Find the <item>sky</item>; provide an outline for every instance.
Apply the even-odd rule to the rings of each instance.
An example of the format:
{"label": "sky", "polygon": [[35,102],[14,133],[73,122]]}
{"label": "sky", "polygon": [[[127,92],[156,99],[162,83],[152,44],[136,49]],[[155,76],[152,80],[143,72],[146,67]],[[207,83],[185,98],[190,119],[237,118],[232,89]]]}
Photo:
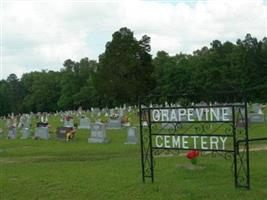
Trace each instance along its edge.
{"label": "sky", "polygon": [[140,0],[45,0],[0,0],[0,20],[1,24],[0,57],[0,79],[6,79],[10,73],[15,73],[19,78],[24,73],[45,70],[60,70],[64,61],[70,59],[77,61],[85,57],[91,59],[98,60],[98,56],[105,51],[105,43],[112,40],[112,33],[123,27],[129,27],[134,33],[136,38],[140,39],[143,35],[151,36],[151,53],[154,57],[159,50],[163,50],[172,55],[182,52],[190,53],[204,46],[208,46],[213,40],[218,39],[223,42],[228,41],[235,42],[238,38],[243,39],[248,32],[260,40],[267,35],[267,0],[174,0],[170,1]]}

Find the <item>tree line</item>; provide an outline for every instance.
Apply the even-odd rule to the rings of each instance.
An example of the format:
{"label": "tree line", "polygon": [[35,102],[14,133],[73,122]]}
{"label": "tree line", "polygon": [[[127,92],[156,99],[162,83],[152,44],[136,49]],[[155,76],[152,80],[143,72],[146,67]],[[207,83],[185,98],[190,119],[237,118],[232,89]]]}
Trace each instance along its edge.
{"label": "tree line", "polygon": [[260,40],[247,34],[243,40],[239,39],[234,43],[227,41],[223,43],[218,40],[212,41],[209,47],[204,47],[189,54],[179,53],[173,56],[164,51],[159,51],[153,59],[151,54],[150,37],[145,34],[139,41],[134,37],[134,33],[129,28],[122,28],[112,34],[112,40],[106,43],[105,52],[99,55],[99,62],[84,57],[79,62],[69,59],[64,62],[63,67],[60,71],[36,71],[23,74],[19,80],[15,74],[10,74],[7,79],[0,81],[0,115],[5,115],[12,112],[16,113],[29,112],[53,112],[59,110],[76,109],[81,106],[85,109],[92,107],[112,107],[124,104],[137,105],[139,96],[151,96],[150,101],[161,102],[182,100],[199,101],[222,101],[227,97],[231,100],[238,100],[238,94],[245,95],[249,100],[266,102],[267,98],[267,37]]}

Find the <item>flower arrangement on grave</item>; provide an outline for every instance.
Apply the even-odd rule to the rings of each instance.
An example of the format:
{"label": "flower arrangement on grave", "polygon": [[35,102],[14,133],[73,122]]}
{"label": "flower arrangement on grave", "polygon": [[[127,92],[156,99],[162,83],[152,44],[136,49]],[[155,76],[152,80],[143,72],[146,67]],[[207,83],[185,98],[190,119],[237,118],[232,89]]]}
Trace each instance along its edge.
{"label": "flower arrangement on grave", "polygon": [[119,118],[119,115],[114,113],[110,116],[110,119],[114,119],[114,120]]}
{"label": "flower arrangement on grave", "polygon": [[127,116],[123,116],[121,120],[121,123],[124,124],[129,122],[129,117]]}
{"label": "flower arrangement on grave", "polygon": [[200,154],[200,152],[195,150],[191,150],[193,151],[189,151],[186,156],[191,162],[194,166],[195,165],[197,164],[197,158]]}
{"label": "flower arrangement on grave", "polygon": [[71,121],[69,120],[73,119],[73,117],[69,115],[67,115],[66,117],[65,115],[65,120],[67,121]]}

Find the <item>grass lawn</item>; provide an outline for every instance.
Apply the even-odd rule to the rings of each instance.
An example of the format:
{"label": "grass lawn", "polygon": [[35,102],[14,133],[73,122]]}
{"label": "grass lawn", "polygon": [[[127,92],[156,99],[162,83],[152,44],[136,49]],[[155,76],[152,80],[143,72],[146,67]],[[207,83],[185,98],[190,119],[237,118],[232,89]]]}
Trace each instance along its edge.
{"label": "grass lawn", "polygon": [[[234,178],[231,169],[231,161],[227,160],[219,156],[214,157],[210,156],[199,157],[198,164],[204,168],[201,170],[193,170],[177,168],[177,164],[190,163],[185,156],[157,157],[155,171],[155,183],[142,183],[141,177],[140,156],[140,145],[125,145],[126,137],[126,129],[119,130],[110,130],[106,133],[111,140],[110,144],[88,144],[87,139],[90,131],[79,130],[75,141],[69,142],[56,140],[53,134],[52,139],[48,141],[42,140],[24,140],[18,139],[14,140],[0,139],[0,200],[8,200],[59,199],[95,199],[99,200],[104,199],[159,199],[199,199],[267,199],[267,150],[250,152],[251,174],[251,190],[237,189],[234,186]],[[267,136],[267,124],[257,124],[251,126],[250,134],[254,137],[261,136]],[[258,147],[258,143],[251,146]],[[262,144],[267,146],[267,141]]]}

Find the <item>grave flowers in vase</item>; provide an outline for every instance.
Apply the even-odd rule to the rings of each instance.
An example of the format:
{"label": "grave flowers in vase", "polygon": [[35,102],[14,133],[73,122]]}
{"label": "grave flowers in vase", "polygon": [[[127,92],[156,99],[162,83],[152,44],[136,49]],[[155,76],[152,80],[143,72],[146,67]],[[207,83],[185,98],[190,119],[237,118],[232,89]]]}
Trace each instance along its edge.
{"label": "grave flowers in vase", "polygon": [[129,120],[128,116],[123,116],[121,120],[121,123],[124,124],[129,122]]}
{"label": "grave flowers in vase", "polygon": [[67,121],[71,121],[69,120],[73,119],[72,116],[68,115],[66,117],[65,115],[65,120]]}
{"label": "grave flowers in vase", "polygon": [[119,118],[119,115],[114,113],[110,116],[110,119],[115,120]]}
{"label": "grave flowers in vase", "polygon": [[191,162],[191,164],[196,165],[197,163],[197,158],[200,154],[200,152],[195,150],[191,150],[193,151],[189,151],[186,156]]}

